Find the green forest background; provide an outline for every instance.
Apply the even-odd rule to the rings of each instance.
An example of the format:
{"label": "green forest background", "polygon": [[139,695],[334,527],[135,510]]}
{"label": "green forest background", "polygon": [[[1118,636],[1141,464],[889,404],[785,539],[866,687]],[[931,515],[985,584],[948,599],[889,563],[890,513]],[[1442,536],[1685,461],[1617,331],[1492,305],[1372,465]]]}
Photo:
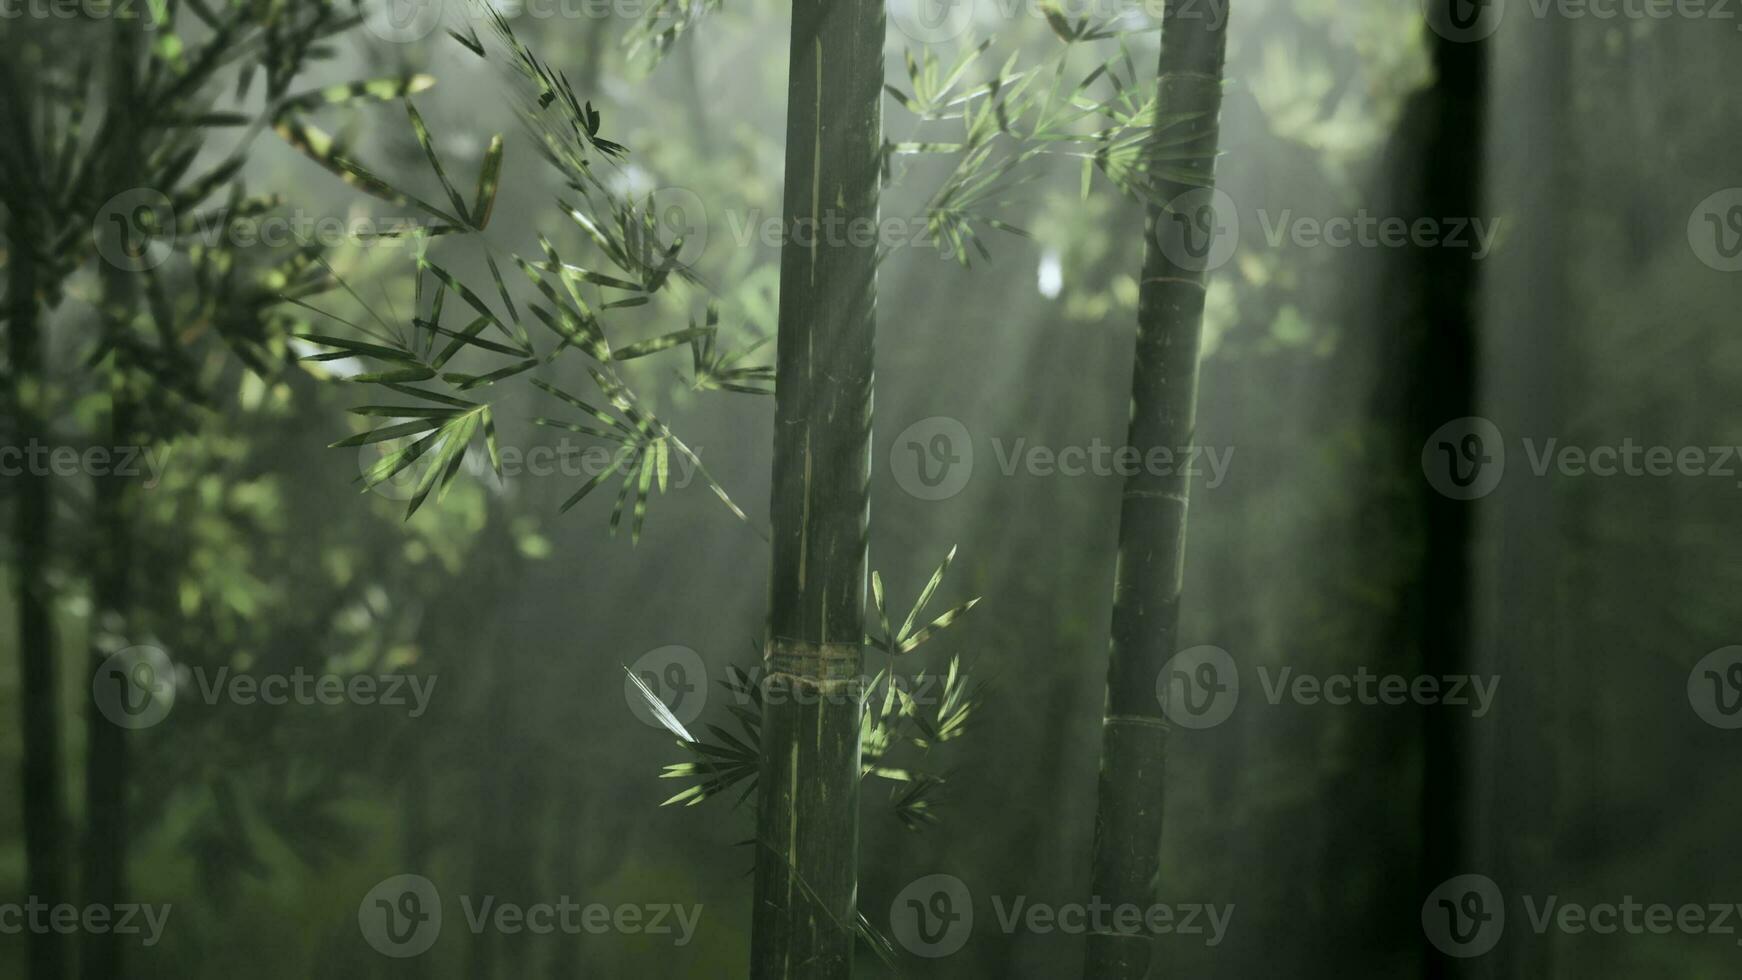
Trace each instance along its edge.
{"label": "green forest background", "polygon": [[[1718,17],[1537,17],[1515,2],[1487,45],[1479,216],[1500,234],[1476,268],[1474,362],[1436,357],[1433,291],[1409,249],[1272,245],[1262,223],[1279,215],[1445,217],[1424,185],[1432,116],[1446,104],[1433,33],[1413,0],[1249,0],[1231,8],[1217,183],[1239,210],[1238,249],[1210,274],[1196,441],[1233,452],[1223,481],[1193,483],[1182,645],[1214,644],[1241,665],[1241,702],[1226,723],[1172,735],[1160,898],[1235,906],[1225,940],[1163,936],[1161,976],[1441,976],[1422,944],[1422,868],[1437,861],[1435,826],[1464,834],[1467,869],[1516,892],[1582,902],[1742,903],[1738,731],[1711,724],[1689,703],[1690,672],[1712,651],[1742,642],[1739,477],[1534,476],[1525,445],[1742,446],[1742,278],[1707,261],[1695,241],[1702,201],[1742,182],[1742,33]],[[160,945],[124,948],[125,977],[742,977],[749,941],[751,805],[659,806],[682,786],[656,777],[686,754],[626,689],[625,667],[673,645],[697,652],[711,693],[702,721],[724,722],[729,668],[755,663],[767,601],[771,398],[689,388],[685,351],[624,368],[749,517],[737,521],[700,479],[652,496],[638,542],[608,526],[614,483],[559,514],[584,478],[561,473],[497,479],[476,453],[445,495],[407,519],[404,484],[359,495],[359,450],[327,447],[353,433],[359,394],[300,361],[261,377],[212,351],[197,366],[216,402],[164,445],[166,464],[131,516],[135,612],[124,625],[94,617],[89,570],[105,545],[89,480],[55,479],[51,564],[70,822],[82,823],[90,647],[148,645],[209,669],[428,674],[437,685],[424,715],[382,707],[208,705],[184,691],[163,723],[127,735],[130,897],[174,906]],[[968,732],[936,752],[944,779],[918,828],[869,783],[861,823],[860,911],[885,933],[902,889],[929,874],[955,875],[974,895],[974,934],[949,957],[860,955],[865,976],[1063,978],[1079,970],[1081,937],[998,929],[992,898],[1061,904],[1086,900],[1120,486],[1116,477],[1001,472],[998,453],[1018,441],[1057,449],[1124,437],[1143,210],[1072,158],[1038,155],[977,206],[1028,235],[980,226],[991,257],[898,246],[880,266],[870,556],[899,611],[952,547],[959,549],[939,601],[983,598],[924,654],[934,672],[956,655],[980,694]],[[608,179],[677,206],[697,281],[622,314],[626,337],[683,329],[712,301],[738,347],[775,335],[777,243],[736,240],[746,222],[780,215],[787,9],[759,0],[705,7],[659,59],[636,16],[516,16],[512,28],[601,113],[603,134],[631,151]],[[451,175],[467,191],[496,132],[507,140],[488,246],[531,255],[566,190],[514,116],[513,78],[439,30],[406,44],[357,27],[296,88],[415,71],[437,80],[414,98]],[[1257,672],[1423,674],[1425,653],[1448,638],[1501,687],[1492,712],[1469,721],[1467,771],[1456,781],[1423,761],[1427,709],[1266,702]],[[1495,953],[1460,968],[1481,976],[1726,977],[1742,962],[1735,936],[1535,934],[1517,917]],[[1450,604],[1428,586],[1454,564],[1421,458],[1448,385],[1505,436],[1506,475],[1491,494],[1456,505],[1468,587]],[[539,901],[702,904],[695,937],[469,935],[455,895]],[[969,77],[1066,56],[1072,82],[1126,45],[1140,85],[1153,85],[1154,30],[1063,47],[1046,19],[984,3],[966,32],[929,46],[944,61],[989,37]],[[46,322],[50,431],[73,446],[89,441],[104,403],[86,368],[100,274],[82,274]],[[270,132],[257,137],[242,176],[308,215],[418,216],[359,192]],[[447,896],[447,924],[431,955],[384,958],[358,932],[358,902],[384,878],[425,875]],[[0,902],[24,901],[16,609],[0,602]],[[328,121],[378,173],[441,201],[414,131],[393,101],[343,107]],[[975,460],[958,494],[929,500],[902,477],[908,427],[939,416],[961,423]],[[412,305],[411,244],[389,241],[337,248],[332,265],[372,306]],[[922,156],[896,164],[883,214],[923,214],[953,163]],[[496,401],[502,447],[586,443],[529,423],[551,400],[518,387]],[[904,51],[925,52],[909,7],[891,4],[887,81],[911,92]],[[437,241],[431,252],[481,293],[491,282],[478,243]],[[25,976],[26,936],[0,935],[0,976]],[[932,137],[891,100],[883,124],[891,141]],[[22,20],[0,26],[18,71],[32,71]],[[79,25],[63,25],[42,50],[75,59]],[[586,375],[567,363],[546,377],[579,391]],[[361,317],[350,297],[310,302]]]}

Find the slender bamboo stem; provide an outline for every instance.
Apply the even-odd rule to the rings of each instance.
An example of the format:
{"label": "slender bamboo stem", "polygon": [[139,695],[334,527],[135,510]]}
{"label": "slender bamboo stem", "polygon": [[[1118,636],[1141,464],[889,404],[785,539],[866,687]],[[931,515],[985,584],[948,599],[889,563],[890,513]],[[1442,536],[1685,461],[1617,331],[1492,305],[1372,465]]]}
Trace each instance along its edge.
{"label": "slender bamboo stem", "polygon": [[[22,736],[21,785],[26,863],[26,887],[30,897],[52,905],[69,900],[68,825],[66,820],[60,721],[60,687],[53,613],[53,588],[49,576],[52,548],[52,497],[47,475],[27,466],[18,478],[13,517],[15,594],[18,620]],[[13,205],[9,230],[8,345],[14,430],[20,445],[47,444],[48,428],[42,405],[44,394],[44,357],[40,317],[38,261],[33,252],[39,242],[31,208]],[[29,976],[34,980],[60,980],[68,974],[69,954],[67,938],[53,931],[35,931],[29,940]]]}
{"label": "slender bamboo stem", "polygon": [[882,55],[886,19],[882,0],[795,0],[791,38],[784,210],[786,234],[781,260],[774,468],[771,510],[772,552],[752,942],[752,978],[826,980],[850,977],[854,952],[860,763],[860,694],[857,684],[864,631],[875,303],[876,226],[880,185]]}
{"label": "slender bamboo stem", "polygon": [[[86,700],[86,822],[81,861],[84,902],[114,908],[126,902],[128,849],[127,788],[129,776],[127,732],[100,712],[94,700]],[[128,637],[135,489],[132,481],[111,474],[95,477],[96,554],[92,556],[94,621],[87,668],[92,678],[113,649],[105,635]],[[136,82],[143,41],[142,33],[131,23],[117,23],[112,36],[108,114],[116,120],[117,145],[126,149],[106,164],[108,194],[131,190],[138,179],[135,155],[143,156]],[[139,302],[138,273],[111,265],[102,268],[103,293],[100,314],[103,329],[113,337],[129,331]],[[80,980],[119,980],[124,973],[121,937],[109,930],[91,930],[81,940]],[[125,359],[117,355],[110,367],[109,439],[115,448],[139,443]]]}
{"label": "slender bamboo stem", "polygon": [[[1157,677],[1175,652],[1184,561],[1188,485],[1186,474],[1139,473],[1126,479],[1122,503],[1092,875],[1093,897],[1112,906],[1148,907],[1154,900],[1160,865],[1164,777],[1168,729],[1157,694]],[[1157,236],[1169,214],[1163,204],[1198,188],[1213,186],[1220,106],[1226,17],[1195,16],[1187,0],[1167,0],[1159,62],[1158,129],[1194,148],[1190,158],[1176,161],[1150,188],[1156,195],[1148,211],[1133,374],[1129,444],[1140,449],[1189,446],[1194,439],[1198,361],[1205,294],[1203,266],[1185,267],[1160,246]],[[1137,980],[1150,974],[1153,937],[1104,927],[1087,936],[1085,980]]]}

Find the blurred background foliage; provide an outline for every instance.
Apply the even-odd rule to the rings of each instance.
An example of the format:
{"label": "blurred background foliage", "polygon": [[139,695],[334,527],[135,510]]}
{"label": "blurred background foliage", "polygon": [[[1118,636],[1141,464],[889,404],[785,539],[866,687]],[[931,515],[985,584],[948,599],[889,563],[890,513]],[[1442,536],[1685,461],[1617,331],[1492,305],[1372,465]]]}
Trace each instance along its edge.
{"label": "blurred background foliage", "polygon": [[[480,459],[412,518],[391,488],[359,496],[356,450],[337,450],[355,394],[288,360],[265,378],[227,366],[195,428],[168,440],[162,481],[139,492],[136,612],[125,640],[161,646],[179,663],[260,671],[412,672],[439,678],[429,712],[195,704],[132,738],[132,892],[175,909],[162,946],[128,952],[128,977],[740,976],[748,945],[748,814],[719,799],[699,810],[657,806],[673,789],[654,775],[683,754],[624,700],[623,665],[668,644],[692,647],[719,681],[760,636],[768,549],[697,483],[656,498],[637,546],[607,532],[604,493],[559,516],[579,476],[494,477]],[[993,212],[1030,237],[988,230],[968,269],[935,247],[893,248],[881,268],[872,560],[897,597],[910,596],[955,542],[954,587],[985,600],[940,642],[984,688],[976,732],[953,753],[932,826],[915,832],[868,792],[859,904],[876,925],[913,878],[949,872],[979,895],[1080,902],[1086,889],[1119,487],[1115,478],[1002,475],[990,444],[1117,445],[1125,428],[1142,211],[1098,175],[1084,196],[1078,159],[1040,155]],[[1387,213],[1412,157],[1408,104],[1433,85],[1430,34],[1414,1],[1252,0],[1232,6],[1219,182],[1246,221],[1234,260],[1211,275],[1198,442],[1235,453],[1226,482],[1193,488],[1185,632],[1250,666],[1412,673],[1421,637],[1393,629],[1422,558],[1418,449],[1427,432],[1398,433],[1377,392],[1424,383],[1385,358],[1408,288],[1382,249],[1271,247],[1253,215]],[[1494,40],[1484,214],[1504,229],[1482,275],[1478,406],[1511,440],[1716,446],[1742,444],[1738,279],[1700,263],[1686,242],[1687,214],[1712,191],[1742,183],[1735,97],[1742,39],[1722,21],[1535,19],[1514,13]],[[1472,656],[1504,678],[1471,808],[1480,854],[1524,838],[1536,847],[1521,889],[1581,900],[1736,901],[1736,739],[1689,712],[1683,686],[1694,661],[1737,638],[1736,480],[1548,479],[1546,518],[1521,529],[1503,517],[1533,481],[1512,475],[1476,512]],[[1266,705],[1255,689],[1227,725],[1173,736],[1162,898],[1236,905],[1226,942],[1163,939],[1169,972],[1181,976],[1404,976],[1418,971],[1422,769],[1414,710]],[[698,276],[617,317],[623,338],[681,330],[713,303],[732,347],[774,336],[778,244],[741,231],[779,214],[787,32],[783,4],[736,0],[707,10],[658,59],[634,16],[509,17],[514,29],[602,113],[604,134],[631,152],[600,175],[623,195],[653,195]],[[414,97],[450,173],[467,188],[497,132],[508,145],[489,229],[430,249],[468,284],[489,283],[481,250],[536,255],[538,233],[577,235],[555,208],[563,177],[534,153],[503,71],[439,31],[401,45],[361,27],[344,33],[296,88],[422,71],[437,84]],[[526,901],[701,902],[707,911],[692,945],[638,936],[443,936],[435,956],[404,965],[381,958],[357,936],[356,903],[378,880],[423,873],[445,891]],[[756,524],[765,526],[772,400],[691,389],[682,354],[622,367]],[[1552,937],[1552,976],[1721,976],[1733,973],[1738,951],[1716,936]],[[950,959],[860,963],[867,975],[1055,978],[1076,973],[1081,940],[1061,934],[1008,936],[988,926]],[[62,549],[55,556],[65,718],[82,717],[92,604],[80,572],[88,490],[57,480]],[[309,215],[423,217],[364,195],[269,134],[254,145],[244,176]],[[905,494],[888,465],[896,434],[931,415],[959,419],[973,436],[976,472],[959,496],[931,502]],[[391,102],[346,107],[333,121],[371,168],[434,202],[443,199],[404,114]],[[75,355],[92,329],[94,280],[75,279],[49,327],[55,433],[91,431]],[[967,35],[934,46],[942,61],[989,36],[975,73],[1062,56],[1047,20],[982,3]],[[390,240],[335,250],[332,268],[373,305],[412,308],[414,245]],[[896,162],[883,213],[919,216],[952,170],[949,157]],[[549,401],[519,388],[497,400],[501,444],[524,451],[558,437],[529,423]],[[0,806],[0,901],[24,896],[20,813]],[[0,715],[18,715],[14,613],[0,605]],[[902,25],[912,6],[895,0],[888,46],[889,83],[907,89]],[[1072,80],[1119,49],[1107,39],[1072,46]],[[942,139],[890,103],[889,140]],[[21,937],[0,937],[0,975],[23,976]],[[81,786],[82,733],[67,727],[68,786]],[[1155,32],[1123,37],[1137,66],[1155,63]],[[21,745],[14,724],[0,725],[0,758],[15,772]],[[550,380],[579,391],[586,377],[569,363]]]}

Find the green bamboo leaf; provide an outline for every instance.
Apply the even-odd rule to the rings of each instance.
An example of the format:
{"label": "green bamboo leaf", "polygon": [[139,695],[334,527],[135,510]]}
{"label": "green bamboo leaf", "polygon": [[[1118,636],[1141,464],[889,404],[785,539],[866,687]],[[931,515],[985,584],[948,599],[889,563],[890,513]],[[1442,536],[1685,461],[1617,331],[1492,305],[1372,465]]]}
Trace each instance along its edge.
{"label": "green bamboo leaf", "polygon": [[710,327],[692,327],[624,347],[615,351],[612,356],[615,360],[629,360],[672,348],[688,342],[694,339],[712,334],[715,329]]}
{"label": "green bamboo leaf", "polygon": [[504,148],[503,137],[496,133],[492,138],[485,155],[478,182],[473,206],[469,214],[474,228],[484,230],[489,222],[497,195]]}
{"label": "green bamboo leaf", "polygon": [[432,418],[416,420],[388,426],[358,434],[331,444],[328,448],[350,448],[395,439],[438,428],[446,423],[446,418]]}
{"label": "green bamboo leaf", "polygon": [[980,599],[976,597],[945,612],[931,623],[909,637],[897,647],[896,653],[900,654],[909,652],[921,645],[937,633],[947,628],[979,603]]}
{"label": "green bamboo leaf", "polygon": [[404,103],[417,140],[424,151],[437,178],[457,214],[464,215],[468,212],[466,204],[447,176],[434,147],[430,132],[422,117],[408,97]]}

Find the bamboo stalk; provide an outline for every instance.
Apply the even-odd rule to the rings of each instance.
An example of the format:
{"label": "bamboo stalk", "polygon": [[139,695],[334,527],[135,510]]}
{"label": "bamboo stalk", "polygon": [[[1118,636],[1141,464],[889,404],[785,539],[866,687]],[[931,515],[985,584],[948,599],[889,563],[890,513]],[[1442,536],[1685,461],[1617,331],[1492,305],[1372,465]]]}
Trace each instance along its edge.
{"label": "bamboo stalk", "polygon": [[[21,786],[28,895],[49,904],[68,901],[68,841],[62,763],[59,672],[53,614],[53,587],[49,581],[52,547],[52,499],[47,475],[27,466],[20,475],[14,507],[15,597],[17,603],[22,735]],[[48,429],[42,410],[44,358],[38,298],[36,235],[30,207],[14,206],[9,230],[8,339],[15,430],[20,446],[46,441]],[[34,980],[60,980],[67,974],[69,955],[67,938],[53,931],[32,934],[29,944],[29,976]]]}
{"label": "bamboo stalk", "polygon": [[785,169],[785,229],[781,265],[772,502],[772,563],[767,645],[764,654],[764,710],[752,940],[752,977],[832,980],[851,976],[855,938],[860,742],[859,671],[864,630],[875,307],[876,236],[852,233],[876,226],[880,185],[882,56],[886,20],[882,0],[797,0],[793,6]]}
{"label": "bamboo stalk", "polygon": [[[1159,868],[1167,730],[1155,679],[1175,652],[1184,561],[1188,485],[1185,473],[1142,473],[1127,477],[1122,501],[1092,875],[1093,897],[1110,905],[1148,907],[1154,900]],[[1164,203],[1197,188],[1213,186],[1227,14],[1212,19],[1192,10],[1188,0],[1167,0],[1159,62],[1157,133],[1166,125],[1168,140],[1188,139],[1195,152],[1152,181],[1138,317],[1128,444],[1140,449],[1189,446],[1194,439],[1198,361],[1205,295],[1203,266],[1181,266],[1157,241],[1162,222],[1171,219]],[[1154,944],[1150,935],[1101,929],[1087,936],[1085,980],[1137,980],[1149,974]]]}

